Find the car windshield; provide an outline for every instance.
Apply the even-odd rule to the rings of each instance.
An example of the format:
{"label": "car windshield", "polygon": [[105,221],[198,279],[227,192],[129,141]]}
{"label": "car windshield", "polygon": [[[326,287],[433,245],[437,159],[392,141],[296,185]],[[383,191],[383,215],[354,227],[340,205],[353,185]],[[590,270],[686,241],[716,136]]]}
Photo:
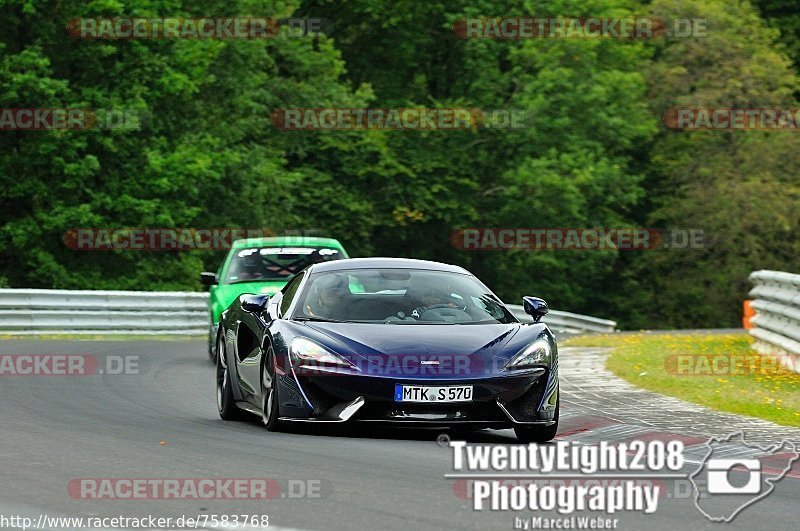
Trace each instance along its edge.
{"label": "car windshield", "polygon": [[311,264],[328,261],[343,259],[342,253],[336,249],[324,247],[254,247],[237,250],[232,259],[225,278],[225,283],[231,284],[235,283],[280,280],[285,281]]}
{"label": "car windshield", "polygon": [[429,324],[492,324],[517,322],[494,295],[471,275],[449,272],[407,269],[354,269],[312,274],[296,307],[294,319],[305,320],[394,324],[400,325]]}

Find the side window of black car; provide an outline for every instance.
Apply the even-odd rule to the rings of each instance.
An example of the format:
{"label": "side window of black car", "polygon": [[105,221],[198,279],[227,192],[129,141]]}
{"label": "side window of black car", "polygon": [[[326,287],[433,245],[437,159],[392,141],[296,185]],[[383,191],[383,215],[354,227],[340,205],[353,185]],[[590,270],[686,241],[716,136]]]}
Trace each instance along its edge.
{"label": "side window of black car", "polygon": [[280,306],[280,313],[282,318],[286,314],[294,298],[304,276],[303,274],[299,274],[293,279],[290,282],[283,290],[283,297]]}

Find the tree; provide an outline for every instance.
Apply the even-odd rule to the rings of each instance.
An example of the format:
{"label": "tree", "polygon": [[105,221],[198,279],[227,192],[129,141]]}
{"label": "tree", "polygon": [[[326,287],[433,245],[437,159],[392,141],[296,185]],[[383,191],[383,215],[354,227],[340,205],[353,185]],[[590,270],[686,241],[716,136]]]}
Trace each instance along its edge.
{"label": "tree", "polygon": [[36,3],[11,0],[0,3],[4,30],[0,39],[0,107],[132,109],[151,117],[139,130],[89,130],[5,132],[0,136],[0,171],[4,209],[0,214],[0,269],[11,286],[75,288],[174,289],[192,287],[205,259],[214,268],[221,254],[110,251],[78,252],[66,248],[61,236],[73,227],[198,227],[309,228],[341,234],[357,251],[368,252],[366,237],[373,229],[370,200],[355,191],[369,180],[390,179],[399,170],[381,135],[318,134],[313,138],[279,132],[270,125],[269,115],[274,108],[304,106],[365,106],[371,97],[369,86],[354,89],[341,79],[345,66],[331,40],[324,36],[300,39],[283,36],[265,40],[193,40],[189,39],[81,40],[68,36],[66,24],[75,17],[229,16],[232,11],[278,17],[289,15],[298,5],[290,3],[277,12],[272,2],[215,2],[201,6],[174,1],[85,3],[73,1]]}
{"label": "tree", "polygon": [[[627,305],[619,294],[619,305],[628,307],[628,321],[635,326],[702,327],[738,326],[742,304],[749,289],[747,277],[751,271],[763,268],[793,270],[800,261],[800,182],[794,169],[800,161],[800,141],[794,131],[669,131],[663,128],[651,151],[647,186],[650,205],[645,220],[654,226],[705,230],[707,248],[692,251],[666,250],[641,254],[625,273],[624,292],[636,294]],[[798,82],[789,60],[774,44],[778,32],[769,28],[750,5],[743,2],[658,0],[651,5],[654,13],[665,18],[701,17],[709,20],[708,36],[704,38],[660,41],[652,66],[648,69],[649,99],[655,112],[662,116],[667,108],[791,108],[797,105],[792,93]]]}
{"label": "tree", "polygon": [[632,16],[631,2],[493,2],[392,2],[364,0],[355,2],[308,1],[304,10],[332,18],[336,42],[348,66],[347,76],[354,82],[369,81],[375,90],[375,106],[416,106],[516,111],[525,115],[524,128],[478,128],[469,131],[393,132],[387,135],[398,157],[410,171],[408,179],[385,183],[374,196],[377,212],[418,214],[383,219],[374,241],[376,252],[439,259],[463,264],[481,276],[508,301],[533,293],[548,297],[553,306],[606,314],[595,283],[608,277],[619,255],[615,252],[460,252],[448,245],[451,230],[467,227],[614,227],[627,224],[628,212],[642,194],[633,159],[656,130],[655,121],[645,101],[645,81],[641,72],[651,53],[642,42],[608,39],[542,39],[522,40],[460,39],[454,28],[460,19],[489,16]]}

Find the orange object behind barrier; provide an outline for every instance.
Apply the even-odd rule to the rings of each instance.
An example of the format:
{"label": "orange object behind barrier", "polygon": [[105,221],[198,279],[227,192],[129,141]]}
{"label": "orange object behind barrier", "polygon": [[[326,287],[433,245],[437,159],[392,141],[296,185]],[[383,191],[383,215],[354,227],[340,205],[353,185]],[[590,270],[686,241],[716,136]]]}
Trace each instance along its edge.
{"label": "orange object behind barrier", "polygon": [[754,327],[751,323],[751,318],[755,315],[755,311],[752,307],[752,300],[745,300],[743,306],[743,327],[746,329],[750,329]]}

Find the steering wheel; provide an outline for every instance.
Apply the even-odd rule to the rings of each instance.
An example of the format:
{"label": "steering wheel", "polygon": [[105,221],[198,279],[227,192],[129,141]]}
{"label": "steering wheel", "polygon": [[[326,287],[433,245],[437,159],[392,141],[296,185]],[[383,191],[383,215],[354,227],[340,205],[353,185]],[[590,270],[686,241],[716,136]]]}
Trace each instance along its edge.
{"label": "steering wheel", "polygon": [[454,306],[450,304],[436,304],[429,306],[425,307],[425,311],[431,310],[434,309],[441,309],[446,308],[450,309],[455,308],[459,308],[456,306]]}
{"label": "steering wheel", "polygon": [[467,312],[467,305],[460,306],[452,302],[451,303],[439,304],[433,305],[426,308],[426,310],[433,309],[440,309],[444,308],[451,309],[456,309]]}
{"label": "steering wheel", "polygon": [[430,311],[440,309],[458,309],[464,312],[467,307],[461,308],[452,304],[446,303],[439,303],[441,304],[436,304],[422,308],[422,311],[419,312],[419,316],[414,319],[420,320],[424,314]]}

